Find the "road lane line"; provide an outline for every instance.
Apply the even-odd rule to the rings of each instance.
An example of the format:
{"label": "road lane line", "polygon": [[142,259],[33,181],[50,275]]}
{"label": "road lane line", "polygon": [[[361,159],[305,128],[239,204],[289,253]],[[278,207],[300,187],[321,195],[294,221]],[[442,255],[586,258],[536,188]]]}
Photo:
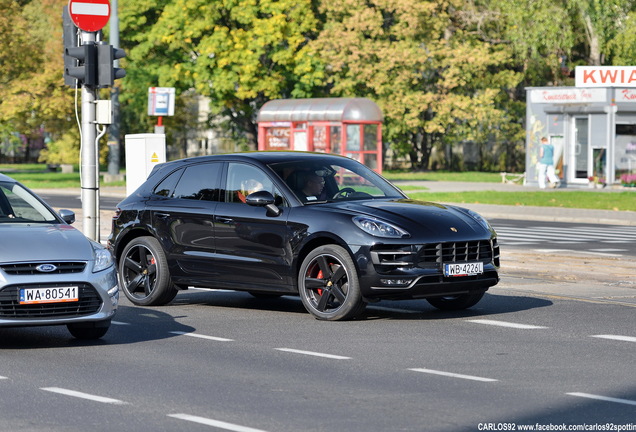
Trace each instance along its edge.
{"label": "road lane line", "polygon": [[623,341],[632,342],[636,342],[636,337],[625,336],[617,335],[593,335],[590,337],[599,338]]}
{"label": "road lane line", "polygon": [[287,348],[274,348],[280,351],[300,354],[321,357],[326,358],[343,360],[347,359],[351,359],[351,357],[342,356],[310,351],[299,350]]}
{"label": "road lane line", "polygon": [[221,421],[197,416],[185,414],[169,414],[168,417],[170,417],[188,421],[218,428],[236,432],[265,432],[264,430],[258,429],[243,426]]}
{"label": "road lane line", "polygon": [[476,319],[474,320],[466,320],[469,322],[488,325],[498,326],[511,328],[524,329],[545,329],[549,327],[521,324],[501,321],[484,319]]}
{"label": "road lane line", "polygon": [[233,339],[232,339],[210,336],[198,334],[191,332],[170,331],[172,332],[169,333],[173,334],[186,336],[205,339],[210,340],[225,342],[233,341]]}
{"label": "road lane line", "polygon": [[624,404],[636,406],[636,400],[631,400],[616,398],[584,393],[574,392],[572,393],[565,393],[568,395],[579,397],[592,399]]}
{"label": "road lane line", "polygon": [[495,379],[482,377],[467,375],[441,371],[419,368],[412,368],[408,370],[424,373],[444,376],[463,379],[478,381],[483,382],[495,382],[499,380]]}
{"label": "road lane line", "polygon": [[7,377],[1,376],[0,375],[0,379],[9,379]]}
{"label": "road lane line", "polygon": [[54,387],[44,387],[46,388],[41,388],[41,390],[84,399],[90,400],[98,402],[119,405],[125,405],[129,403],[119,400],[80,392],[72,390]]}

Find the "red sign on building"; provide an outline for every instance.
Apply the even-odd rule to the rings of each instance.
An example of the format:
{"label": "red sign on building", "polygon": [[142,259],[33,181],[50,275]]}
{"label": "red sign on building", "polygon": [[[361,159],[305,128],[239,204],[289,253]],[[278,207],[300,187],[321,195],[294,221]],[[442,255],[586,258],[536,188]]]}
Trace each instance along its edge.
{"label": "red sign on building", "polygon": [[101,30],[109,20],[110,14],[110,0],[69,0],[69,4],[68,7],[70,16],[75,25],[82,30],[89,32],[95,32]]}

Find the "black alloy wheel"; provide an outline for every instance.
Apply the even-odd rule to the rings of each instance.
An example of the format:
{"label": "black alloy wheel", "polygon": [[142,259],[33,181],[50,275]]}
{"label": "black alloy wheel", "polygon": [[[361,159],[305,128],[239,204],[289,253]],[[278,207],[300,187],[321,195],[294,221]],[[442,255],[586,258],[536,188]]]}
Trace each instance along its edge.
{"label": "black alloy wheel", "polygon": [[137,237],[126,245],[120,257],[118,267],[121,287],[128,299],[134,304],[144,306],[153,306],[164,305],[173,300],[178,291],[172,282],[170,276],[166,256],[159,242],[153,237]]}
{"label": "black alloy wheel", "polygon": [[323,245],[310,252],[303,261],[299,273],[299,294],[306,309],[318,319],[333,321],[350,319],[360,314],[366,306],[360,291],[358,275],[352,258],[344,248],[336,245]]}

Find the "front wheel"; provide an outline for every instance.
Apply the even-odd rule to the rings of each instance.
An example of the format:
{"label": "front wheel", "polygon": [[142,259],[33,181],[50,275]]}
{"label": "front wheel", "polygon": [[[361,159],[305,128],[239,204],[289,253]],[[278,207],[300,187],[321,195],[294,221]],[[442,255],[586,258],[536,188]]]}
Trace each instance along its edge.
{"label": "front wheel", "polygon": [[153,306],[164,305],[173,300],[177,293],[177,289],[171,281],[166,256],[158,240],[153,237],[137,237],[126,245],[120,257],[118,265],[120,284],[125,295],[133,304],[144,306]]}
{"label": "front wheel", "polygon": [[324,245],[313,250],[305,258],[300,268],[298,280],[300,297],[306,309],[318,319],[333,321],[350,319],[360,314],[364,309],[366,305],[362,298],[357,272],[352,258],[344,248],[336,245]]}
{"label": "front wheel", "polygon": [[477,292],[475,293],[471,293],[459,295],[427,298],[427,301],[433,306],[441,310],[451,311],[467,309],[475,305],[481,300],[485,293],[486,292]]}

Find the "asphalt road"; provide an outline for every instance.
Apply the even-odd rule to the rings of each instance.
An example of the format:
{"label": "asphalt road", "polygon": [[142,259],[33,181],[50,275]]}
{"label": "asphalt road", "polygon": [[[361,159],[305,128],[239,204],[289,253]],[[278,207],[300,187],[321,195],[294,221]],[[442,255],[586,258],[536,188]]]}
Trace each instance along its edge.
{"label": "asphalt road", "polygon": [[[590,245],[569,245],[570,249],[546,248],[544,243],[513,245],[517,240],[509,230],[523,230],[530,222],[516,226],[506,221],[508,244],[502,243],[502,280],[477,306],[465,312],[439,312],[424,301],[384,302],[370,305],[361,319],[348,322],[322,322],[311,318],[297,298],[257,299],[246,293],[192,289],[178,294],[174,302],[166,307],[138,308],[124,299],[109,333],[99,342],[74,341],[64,327],[0,329],[0,431],[101,431],[124,430],[147,431],[446,431],[521,430],[524,424],[553,431],[561,427],[603,426],[607,430],[636,430],[635,330],[636,282],[632,255],[610,256],[590,252]],[[592,246],[605,247],[600,238]]]}
{"label": "asphalt road", "polygon": [[442,313],[422,302],[387,302],[370,306],[362,320],[340,323],[321,322],[310,317],[294,297],[260,301],[244,293],[199,291],[181,292],[171,306],[141,309],[123,301],[115,323],[101,343],[83,343],[72,340],[63,328],[0,329],[2,399],[0,403],[0,430],[57,431],[257,430],[272,431],[477,431],[483,423],[508,424],[636,424],[636,384],[633,372],[636,344],[633,307],[510,294],[505,288],[494,289],[474,310],[458,313]]}

